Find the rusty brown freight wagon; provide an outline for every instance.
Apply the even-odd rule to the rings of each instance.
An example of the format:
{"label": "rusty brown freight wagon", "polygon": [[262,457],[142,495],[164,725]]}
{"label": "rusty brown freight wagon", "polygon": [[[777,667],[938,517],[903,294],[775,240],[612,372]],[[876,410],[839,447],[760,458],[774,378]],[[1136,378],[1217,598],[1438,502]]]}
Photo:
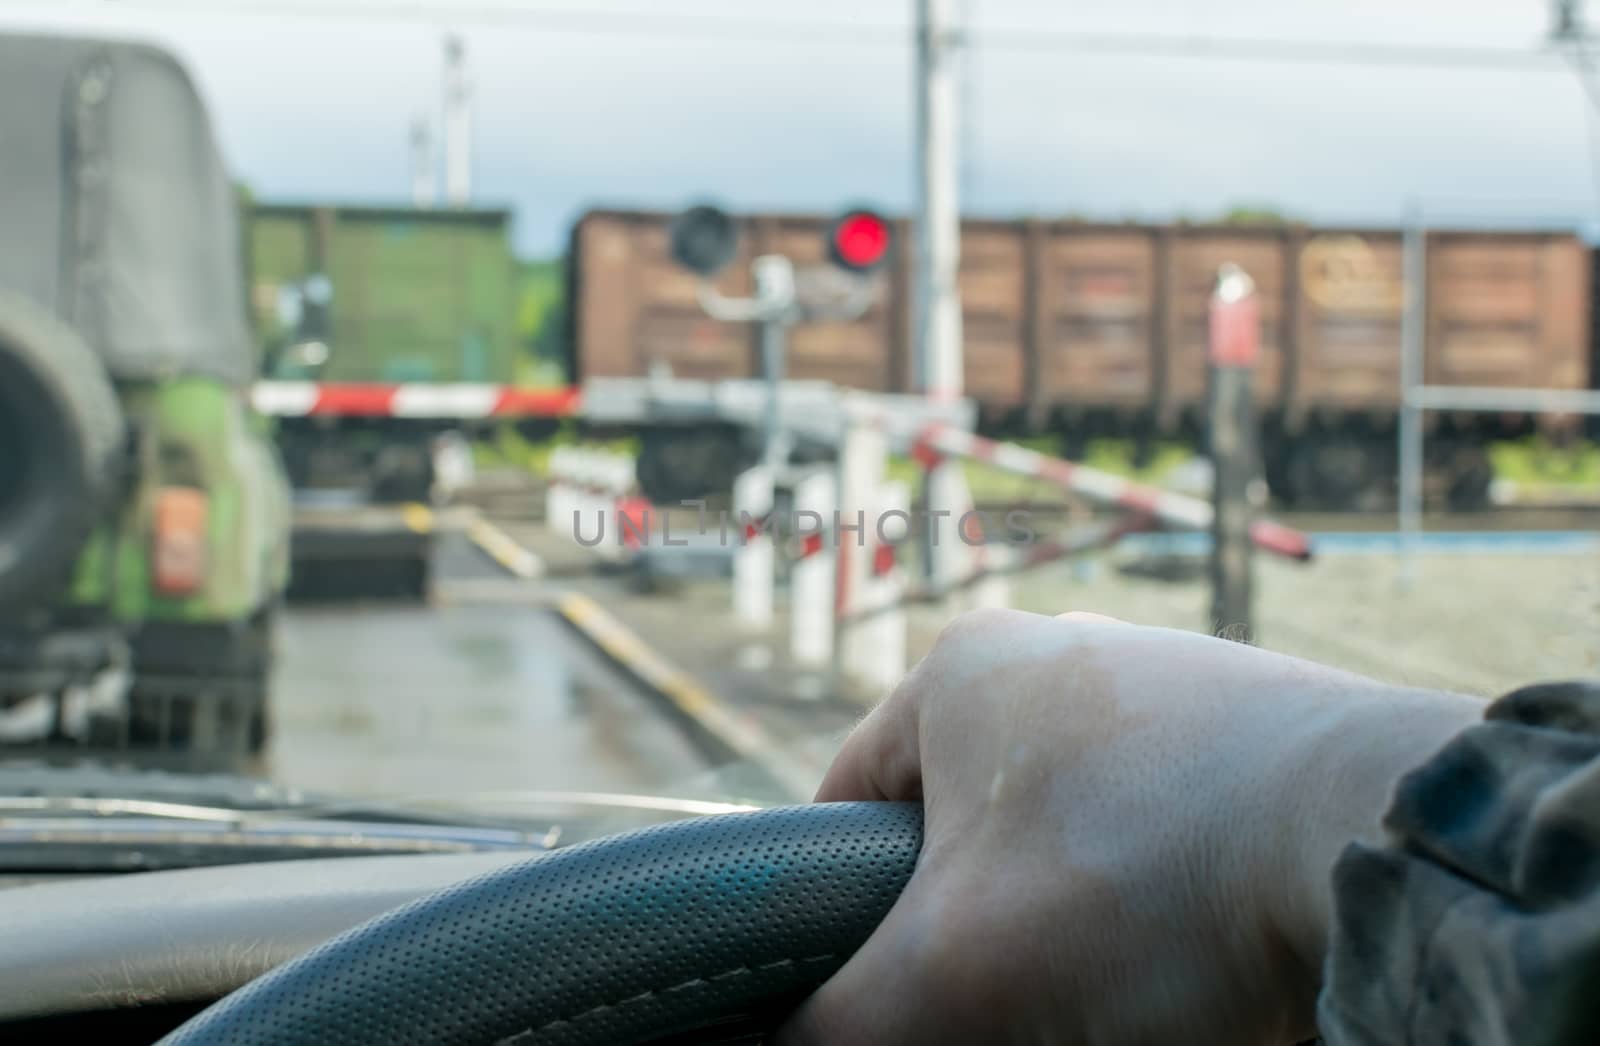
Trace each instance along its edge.
{"label": "rusty brown freight wagon", "polygon": [[[1148,225],[1026,221],[964,222],[961,267],[967,393],[980,404],[984,427],[995,433],[1058,433],[1069,456],[1088,438],[1105,435],[1197,438],[1204,395],[1208,297],[1219,265],[1232,261],[1249,271],[1260,289],[1263,352],[1257,378],[1269,478],[1277,496],[1290,503],[1347,506],[1380,501],[1393,486],[1402,306],[1400,233],[1390,229],[1319,229],[1298,225]],[[1438,232],[1429,237],[1425,374],[1430,384],[1590,388],[1590,251],[1576,236],[1546,233]],[[759,365],[755,330],[710,320],[698,306],[693,278],[675,267],[666,253],[667,213],[594,211],[575,226],[570,259],[575,376],[635,376],[663,367],[684,378],[753,377]],[[867,389],[910,392],[914,384],[910,238],[901,222],[897,253],[885,276],[882,302],[857,322],[797,328],[788,373]],[[1492,437],[1572,420],[1507,415],[1430,416],[1430,471],[1458,504],[1481,503],[1490,477],[1483,445]],[[742,218],[741,257],[722,279],[725,293],[749,293],[747,260],[760,253],[785,253],[802,263],[821,261],[825,217],[783,215]]]}

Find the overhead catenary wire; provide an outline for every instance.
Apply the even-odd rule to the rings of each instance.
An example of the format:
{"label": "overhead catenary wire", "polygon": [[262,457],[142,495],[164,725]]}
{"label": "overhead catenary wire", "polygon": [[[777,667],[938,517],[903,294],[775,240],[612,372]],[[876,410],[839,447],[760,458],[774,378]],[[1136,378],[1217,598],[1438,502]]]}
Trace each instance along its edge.
{"label": "overhead catenary wire", "polygon": [[[20,7],[34,6],[52,12],[163,10],[215,17],[250,16],[489,25],[536,28],[542,31],[666,41],[755,42],[778,45],[856,47],[903,47],[909,31],[904,24],[773,18],[640,9],[395,0],[248,0],[225,4],[195,0],[59,0],[35,3],[23,2]],[[1087,57],[1203,60],[1268,63],[1533,72],[1563,72],[1561,56],[1549,46],[1501,47],[1219,36],[1138,31],[1087,31],[1049,25],[973,27],[967,34],[968,45],[993,51],[1079,54]]]}

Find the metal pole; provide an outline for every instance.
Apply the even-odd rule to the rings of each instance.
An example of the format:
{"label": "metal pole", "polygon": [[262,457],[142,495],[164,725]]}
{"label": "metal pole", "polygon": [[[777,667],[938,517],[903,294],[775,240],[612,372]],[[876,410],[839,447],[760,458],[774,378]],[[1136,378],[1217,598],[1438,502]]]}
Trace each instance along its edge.
{"label": "metal pole", "polygon": [[[964,380],[962,318],[958,287],[960,240],[958,99],[956,76],[956,0],[917,0],[917,127],[918,197],[915,347],[915,377],[918,388],[930,399],[947,402],[962,397]],[[967,507],[957,503],[961,463],[946,461],[925,472],[925,566],[930,587],[938,589],[960,572],[961,547],[952,524]]]}
{"label": "metal pole", "polygon": [[446,195],[451,207],[465,207],[471,202],[471,116],[470,93],[466,75],[464,45],[459,37],[451,36],[446,41],[444,128]]}
{"label": "metal pole", "polygon": [[1251,606],[1252,591],[1251,488],[1257,478],[1253,379],[1260,352],[1260,313],[1254,282],[1238,265],[1223,265],[1211,304],[1208,379],[1208,449],[1213,468],[1212,548],[1209,573],[1212,587],[1211,626],[1213,633],[1244,642],[1253,641]]}
{"label": "metal pole", "polygon": [[435,202],[435,186],[434,181],[435,161],[430,130],[426,119],[419,116],[413,122],[411,132],[412,174],[412,193],[414,206],[420,209],[431,208]]}
{"label": "metal pole", "polygon": [[919,203],[916,340],[916,379],[920,388],[933,398],[954,399],[963,395],[962,319],[957,282],[960,254],[958,116],[956,57],[957,38],[954,0],[918,0],[917,137]]}
{"label": "metal pole", "polygon": [[786,347],[786,335],[785,324],[781,319],[773,317],[762,321],[760,338],[763,370],[767,385],[767,407],[763,437],[763,461],[769,468],[776,469],[781,467],[786,457],[781,412],[781,387]]}
{"label": "metal pole", "polygon": [[1414,558],[1416,539],[1421,527],[1423,469],[1424,465],[1423,420],[1418,389],[1425,382],[1424,361],[1427,307],[1426,290],[1426,234],[1420,210],[1414,205],[1409,212],[1403,240],[1403,303],[1401,349],[1401,401],[1398,448],[1399,459],[1398,522],[1401,537],[1399,575],[1401,583],[1408,586],[1415,581]]}
{"label": "metal pole", "polygon": [[760,306],[760,342],[762,371],[767,390],[767,407],[763,432],[763,461],[772,473],[775,481],[788,459],[788,442],[781,415],[781,390],[786,364],[787,328],[794,318],[796,288],[793,264],[787,257],[767,254],[754,260],[753,267],[757,301]]}

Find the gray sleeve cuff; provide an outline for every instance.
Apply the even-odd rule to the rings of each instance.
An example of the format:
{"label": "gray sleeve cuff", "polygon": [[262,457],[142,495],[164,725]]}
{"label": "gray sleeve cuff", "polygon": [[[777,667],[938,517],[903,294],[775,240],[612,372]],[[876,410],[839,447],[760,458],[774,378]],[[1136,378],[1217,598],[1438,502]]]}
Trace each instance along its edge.
{"label": "gray sleeve cuff", "polygon": [[1333,871],[1334,921],[1319,1011],[1319,1027],[1328,1046],[1485,1046],[1511,1043],[1555,1046],[1600,1044],[1600,683],[1560,683],[1521,688],[1491,705],[1483,721],[1461,733],[1430,761],[1401,779],[1384,823],[1390,838],[1384,847],[1349,846]]}

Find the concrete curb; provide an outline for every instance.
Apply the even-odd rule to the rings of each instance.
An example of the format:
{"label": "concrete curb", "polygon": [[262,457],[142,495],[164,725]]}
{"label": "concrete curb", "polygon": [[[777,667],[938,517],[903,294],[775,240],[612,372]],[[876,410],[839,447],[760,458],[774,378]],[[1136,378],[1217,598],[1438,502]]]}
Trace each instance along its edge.
{"label": "concrete curb", "polygon": [[784,752],[772,736],[752,716],[738,712],[651,647],[587,595],[569,591],[551,599],[551,606],[571,627],[655,696],[664,701],[700,740],[723,755],[759,768],[796,801],[809,801],[821,773]]}

